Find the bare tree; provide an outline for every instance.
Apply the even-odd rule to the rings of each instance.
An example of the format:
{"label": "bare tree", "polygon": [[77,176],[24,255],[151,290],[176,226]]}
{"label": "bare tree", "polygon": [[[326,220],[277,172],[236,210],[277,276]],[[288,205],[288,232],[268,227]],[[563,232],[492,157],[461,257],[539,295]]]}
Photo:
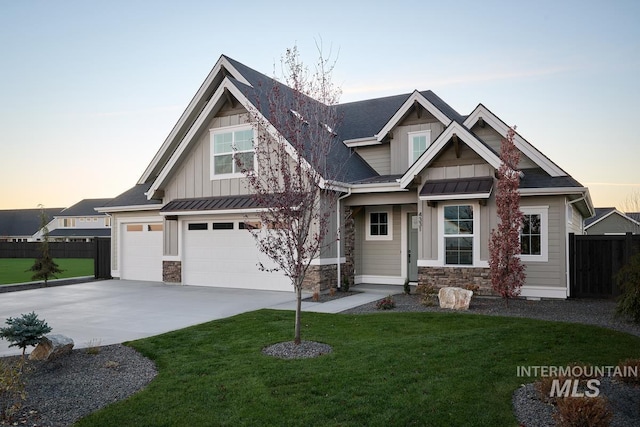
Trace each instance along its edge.
{"label": "bare tree", "polygon": [[518,191],[520,176],[517,168],[520,154],[514,144],[515,128],[510,129],[506,138],[501,141],[501,158],[502,162],[498,170],[498,180],[496,194],[497,213],[499,218],[498,228],[492,230],[489,243],[491,279],[493,290],[506,299],[518,296],[525,279],[524,266],[519,256],[520,252],[520,231],[522,227],[523,214],[520,210],[520,196]]}
{"label": "bare tree", "polygon": [[322,48],[314,72],[310,72],[300,59],[297,47],[287,50],[281,61],[284,82],[270,81],[259,89],[261,96],[257,107],[248,112],[255,131],[255,164],[237,155],[236,161],[246,176],[255,199],[262,208],[260,213],[261,229],[253,229],[258,248],[272,260],[275,267],[259,266],[264,271],[279,271],[290,279],[296,293],[296,306],[294,344],[301,344],[301,306],[303,282],[312,261],[330,244],[336,242],[337,232],[330,227],[339,195],[336,184],[341,167],[348,160],[338,158],[333,151],[335,144],[341,144],[335,133],[339,119],[336,107],[341,91],[331,81],[335,61],[323,57]]}

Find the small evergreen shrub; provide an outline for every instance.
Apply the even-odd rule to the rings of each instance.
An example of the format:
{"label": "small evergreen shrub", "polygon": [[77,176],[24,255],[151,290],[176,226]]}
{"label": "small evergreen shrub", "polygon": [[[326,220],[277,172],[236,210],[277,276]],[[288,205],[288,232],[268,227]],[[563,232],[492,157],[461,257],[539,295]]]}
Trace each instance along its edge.
{"label": "small evergreen shrub", "polygon": [[619,270],[615,277],[617,283],[621,291],[616,309],[616,314],[621,317],[629,319],[635,323],[640,324],[640,252],[632,257],[624,267]]}
{"label": "small evergreen shrub", "polygon": [[389,310],[395,308],[395,302],[390,294],[388,296],[376,302],[376,308],[379,310]]}
{"label": "small evergreen shrub", "polygon": [[342,290],[344,292],[349,292],[350,288],[350,281],[348,277],[347,276],[343,276]]}
{"label": "small evergreen shrub", "polygon": [[406,279],[404,283],[403,290],[406,295],[409,295],[411,292],[409,279]]}
{"label": "small evergreen shrub", "polygon": [[39,319],[35,312],[26,314],[22,314],[21,317],[9,318],[5,321],[8,326],[0,328],[0,337],[10,342],[9,348],[16,346],[22,349],[22,360],[24,363],[24,357],[27,346],[36,346],[45,334],[51,332],[52,328],[48,326],[45,321]]}
{"label": "small evergreen shrub", "polygon": [[610,425],[613,415],[605,398],[601,396],[595,397],[571,397],[559,398],[557,401],[557,412],[552,416],[559,427],[604,427]]}
{"label": "small evergreen shrub", "polygon": [[21,409],[24,401],[27,397],[24,380],[22,376],[21,364],[10,364],[0,359],[0,420],[2,424],[6,423],[10,424],[13,420],[13,416]]}

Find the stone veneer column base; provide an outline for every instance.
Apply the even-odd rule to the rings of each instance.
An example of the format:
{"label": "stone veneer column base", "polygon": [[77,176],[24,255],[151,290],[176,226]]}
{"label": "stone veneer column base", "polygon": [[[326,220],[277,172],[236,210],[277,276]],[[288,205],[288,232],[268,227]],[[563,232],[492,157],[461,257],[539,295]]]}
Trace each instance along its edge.
{"label": "stone veneer column base", "polygon": [[[320,292],[321,291],[329,289],[337,285],[337,265],[334,264],[330,265],[314,265],[310,266],[303,282],[303,289]],[[345,264],[341,263],[341,269],[345,269]]]}
{"label": "stone veneer column base", "polygon": [[457,267],[418,267],[418,283],[422,285],[432,285],[439,289],[443,287],[459,287],[463,288],[468,285],[476,285],[480,288],[474,293],[478,295],[495,295],[491,288],[490,268],[472,267],[465,268]]}
{"label": "stone veneer column base", "polygon": [[163,261],[163,266],[162,273],[164,282],[173,283],[178,283],[182,282],[181,273],[181,261]]}

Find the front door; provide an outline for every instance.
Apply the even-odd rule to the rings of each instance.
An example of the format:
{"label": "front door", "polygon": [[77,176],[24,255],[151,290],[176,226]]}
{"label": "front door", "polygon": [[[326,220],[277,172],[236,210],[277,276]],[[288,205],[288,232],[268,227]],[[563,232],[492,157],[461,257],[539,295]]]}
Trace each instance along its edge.
{"label": "front door", "polygon": [[417,265],[418,253],[418,242],[419,220],[417,213],[409,213],[407,222],[408,226],[408,231],[407,233],[408,237],[407,242],[408,246],[407,250],[408,276],[411,282],[418,282],[418,269]]}

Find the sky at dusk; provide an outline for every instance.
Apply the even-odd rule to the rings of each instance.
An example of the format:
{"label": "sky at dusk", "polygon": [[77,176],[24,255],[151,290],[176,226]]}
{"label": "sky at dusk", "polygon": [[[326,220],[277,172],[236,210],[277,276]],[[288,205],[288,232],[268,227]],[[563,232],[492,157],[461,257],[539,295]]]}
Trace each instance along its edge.
{"label": "sky at dusk", "polygon": [[333,81],[343,88],[342,102],[431,89],[460,113],[468,114],[481,102],[567,172],[590,189],[595,206],[624,206],[624,200],[634,193],[640,196],[640,139],[633,129],[640,114],[640,1],[537,1],[375,2],[367,1],[279,2],[155,1],[62,1],[0,1],[0,209],[70,206],[84,198],[115,197],[134,185],[222,53],[270,76],[284,51],[296,43],[304,61],[311,66],[317,57],[316,43],[322,40],[323,51],[338,57]]}

